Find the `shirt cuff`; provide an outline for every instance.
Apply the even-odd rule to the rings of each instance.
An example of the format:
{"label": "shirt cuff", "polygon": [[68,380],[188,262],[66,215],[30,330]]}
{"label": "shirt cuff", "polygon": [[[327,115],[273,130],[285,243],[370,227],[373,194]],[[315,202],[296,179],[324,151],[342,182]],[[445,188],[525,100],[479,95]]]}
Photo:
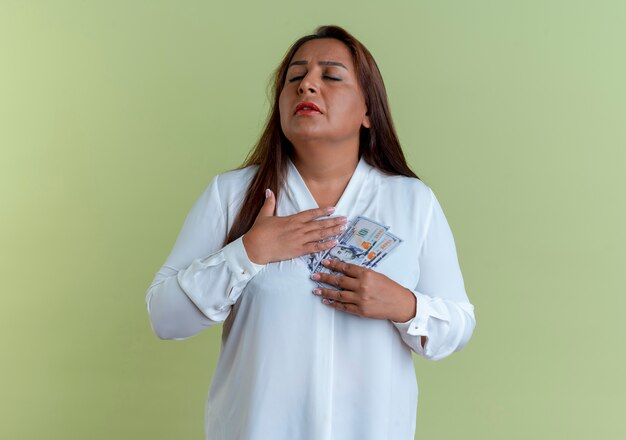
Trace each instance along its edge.
{"label": "shirt cuff", "polygon": [[238,282],[243,281],[248,281],[262,269],[266,265],[256,264],[250,260],[243,244],[243,236],[242,236],[225,246],[223,250],[225,261]]}
{"label": "shirt cuff", "polygon": [[401,323],[393,321],[391,322],[403,333],[415,336],[429,336],[427,325],[428,319],[432,317],[444,320],[449,321],[449,316],[445,307],[432,307],[432,300],[436,301],[437,299],[416,291],[410,290],[416,296],[416,312],[414,317],[405,322]]}

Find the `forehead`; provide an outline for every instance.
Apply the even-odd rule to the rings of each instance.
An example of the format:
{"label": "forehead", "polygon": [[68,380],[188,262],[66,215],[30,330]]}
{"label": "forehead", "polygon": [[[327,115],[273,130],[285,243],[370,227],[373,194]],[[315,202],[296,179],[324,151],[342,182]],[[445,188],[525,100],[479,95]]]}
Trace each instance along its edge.
{"label": "forehead", "polygon": [[306,61],[316,63],[319,61],[339,61],[351,70],[353,70],[353,66],[352,57],[349,49],[345,44],[338,40],[330,38],[322,38],[309,41],[300,46],[292,58],[291,62],[300,61]]}

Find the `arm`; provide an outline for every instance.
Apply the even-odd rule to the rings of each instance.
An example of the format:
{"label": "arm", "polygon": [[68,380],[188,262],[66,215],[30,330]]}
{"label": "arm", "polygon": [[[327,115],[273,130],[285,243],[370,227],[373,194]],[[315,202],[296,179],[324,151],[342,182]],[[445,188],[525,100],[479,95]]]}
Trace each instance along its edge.
{"label": "arm", "polygon": [[440,360],[461,349],[467,344],[475,327],[474,306],[470,303],[465,291],[463,279],[460,269],[453,236],[440,204],[431,189],[431,205],[426,234],[420,251],[419,260],[420,277],[417,286],[411,291],[416,299],[416,310],[414,318],[402,323],[391,321],[399,331],[404,342],[419,355],[430,360]]}
{"label": "arm", "polygon": [[153,331],[159,338],[179,340],[188,338],[198,333],[207,327],[224,321],[249,280],[264,267],[250,261],[243,245],[242,237],[223,247],[223,243],[227,232],[226,216],[223,211],[219,196],[218,177],[215,177],[192,207],[185,220],[172,251],[161,268],[156,274],[146,294],[146,304]]}

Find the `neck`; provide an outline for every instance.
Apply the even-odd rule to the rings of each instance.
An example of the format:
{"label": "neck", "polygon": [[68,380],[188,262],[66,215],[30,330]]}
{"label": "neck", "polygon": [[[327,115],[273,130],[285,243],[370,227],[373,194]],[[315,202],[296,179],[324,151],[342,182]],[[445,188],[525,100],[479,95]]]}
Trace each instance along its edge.
{"label": "neck", "polygon": [[340,150],[330,151],[327,149],[307,149],[305,154],[298,154],[297,150],[295,147],[292,160],[303,180],[308,184],[313,184],[317,186],[333,186],[344,183],[350,179],[356,168],[359,162],[358,149],[351,151]]}

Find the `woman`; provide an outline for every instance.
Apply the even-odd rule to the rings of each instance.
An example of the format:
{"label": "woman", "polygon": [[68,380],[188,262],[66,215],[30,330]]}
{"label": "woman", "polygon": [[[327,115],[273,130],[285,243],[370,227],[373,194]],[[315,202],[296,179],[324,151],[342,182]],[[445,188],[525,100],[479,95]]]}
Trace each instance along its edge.
{"label": "woman", "polygon": [[[206,406],[205,425],[207,439],[312,440],[413,439],[418,395],[411,351],[429,360],[439,360],[466,346],[475,326],[473,307],[468,301],[450,228],[434,193],[408,168],[393,126],[381,75],[368,49],[343,29],[326,25],[293,43],[275,74],[273,107],[260,141],[241,168],[214,177],[188,214],[172,252],[148,289],[146,300],[153,330],[162,339],[186,339],[212,325],[223,323],[221,352]],[[342,244],[349,228],[359,216],[397,237],[396,245],[375,268],[328,258],[312,268],[304,261]],[[365,237],[371,230],[358,227],[351,237]],[[372,249],[373,241],[365,238],[357,243],[365,249]]]}

